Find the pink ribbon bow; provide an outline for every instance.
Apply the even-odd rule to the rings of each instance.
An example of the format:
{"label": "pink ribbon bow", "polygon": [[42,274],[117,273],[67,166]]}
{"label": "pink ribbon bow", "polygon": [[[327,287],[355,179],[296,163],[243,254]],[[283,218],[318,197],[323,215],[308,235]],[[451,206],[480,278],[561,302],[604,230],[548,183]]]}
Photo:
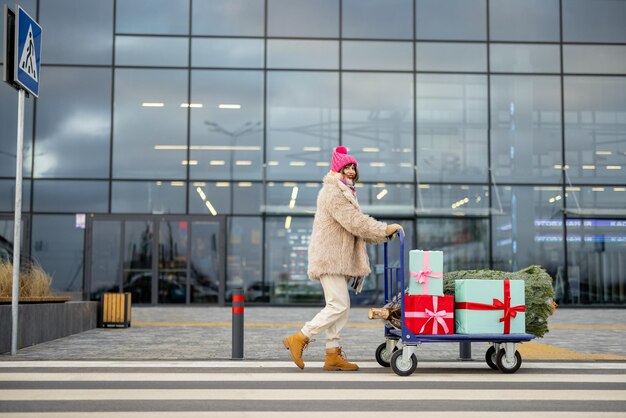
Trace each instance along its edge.
{"label": "pink ribbon bow", "polygon": [[427,296],[428,292],[428,277],[443,278],[443,273],[433,273],[429,266],[429,252],[424,250],[423,255],[423,261],[422,270],[418,272],[410,272],[410,277],[415,277],[417,283],[422,284],[422,294]]}
{"label": "pink ribbon bow", "polygon": [[433,310],[425,309],[424,312],[405,312],[405,317],[416,318],[428,318],[420,330],[418,334],[422,334],[428,322],[433,321],[432,326],[432,334],[438,334],[438,324],[440,324],[444,330],[444,334],[448,334],[449,330],[446,324],[444,318],[453,318],[453,312],[448,313],[446,310],[437,311],[438,307],[438,299],[437,295],[432,297]]}

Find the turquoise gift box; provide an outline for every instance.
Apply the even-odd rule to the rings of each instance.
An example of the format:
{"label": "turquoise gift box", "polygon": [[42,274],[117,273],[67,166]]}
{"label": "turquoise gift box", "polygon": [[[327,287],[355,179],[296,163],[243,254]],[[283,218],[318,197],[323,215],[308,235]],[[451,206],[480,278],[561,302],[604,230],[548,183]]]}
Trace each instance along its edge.
{"label": "turquoise gift box", "polygon": [[498,280],[463,279],[455,281],[455,334],[508,334],[525,333],[525,284],[523,280]]}
{"label": "turquoise gift box", "polygon": [[443,296],[443,251],[433,251],[411,250],[409,253],[409,295],[422,295]]}

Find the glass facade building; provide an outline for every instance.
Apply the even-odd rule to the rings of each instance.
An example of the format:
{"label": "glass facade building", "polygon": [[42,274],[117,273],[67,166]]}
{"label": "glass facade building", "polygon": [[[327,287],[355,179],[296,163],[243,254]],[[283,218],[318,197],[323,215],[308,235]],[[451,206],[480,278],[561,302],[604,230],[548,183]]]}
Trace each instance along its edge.
{"label": "glass facade building", "polygon": [[[226,304],[233,288],[244,287],[248,301],[269,304],[319,304],[323,299],[321,287],[306,278],[307,248],[317,195],[334,147],[344,144],[359,162],[361,181],[356,191],[363,210],[381,220],[403,224],[410,248],[444,250],[445,270],[492,268],[511,272],[537,263],[552,275],[560,305],[626,305],[626,0],[25,0],[20,4],[44,27],[40,98],[26,101],[24,173],[24,249],[53,276],[53,290],[85,299],[98,299],[103,291],[130,290],[136,304]],[[5,84],[0,89],[0,240],[12,241],[15,189],[17,92]],[[382,302],[381,247],[369,246],[373,272],[354,304],[376,304]]]}

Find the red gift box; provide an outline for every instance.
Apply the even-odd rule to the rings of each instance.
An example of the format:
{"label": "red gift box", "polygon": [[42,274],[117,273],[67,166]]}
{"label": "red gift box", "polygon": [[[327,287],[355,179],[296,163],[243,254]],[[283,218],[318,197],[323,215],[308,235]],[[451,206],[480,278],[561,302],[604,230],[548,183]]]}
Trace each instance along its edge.
{"label": "red gift box", "polygon": [[414,334],[454,334],[454,296],[406,295],[405,295],[404,303],[405,313],[405,323],[408,329]]}

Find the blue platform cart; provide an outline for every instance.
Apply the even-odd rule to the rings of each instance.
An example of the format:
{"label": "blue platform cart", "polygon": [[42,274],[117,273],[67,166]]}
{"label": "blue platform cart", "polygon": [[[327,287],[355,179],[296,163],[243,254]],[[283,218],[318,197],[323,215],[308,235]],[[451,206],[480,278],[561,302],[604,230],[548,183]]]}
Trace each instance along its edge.
{"label": "blue platform cart", "polygon": [[515,373],[521,365],[522,359],[516,348],[518,343],[532,340],[535,336],[531,334],[469,334],[416,335],[406,327],[405,318],[405,292],[404,233],[400,229],[397,234],[400,247],[400,254],[399,261],[390,268],[388,254],[388,241],[384,245],[384,290],[385,304],[390,303],[394,297],[401,295],[400,301],[401,307],[401,328],[397,329],[389,324],[385,324],[384,331],[385,342],[378,346],[375,355],[377,362],[384,367],[390,367],[398,376],[409,376],[416,370],[418,362],[416,355],[417,347],[423,343],[449,342],[486,342],[490,344],[486,352],[485,359],[490,368],[505,373]]}

